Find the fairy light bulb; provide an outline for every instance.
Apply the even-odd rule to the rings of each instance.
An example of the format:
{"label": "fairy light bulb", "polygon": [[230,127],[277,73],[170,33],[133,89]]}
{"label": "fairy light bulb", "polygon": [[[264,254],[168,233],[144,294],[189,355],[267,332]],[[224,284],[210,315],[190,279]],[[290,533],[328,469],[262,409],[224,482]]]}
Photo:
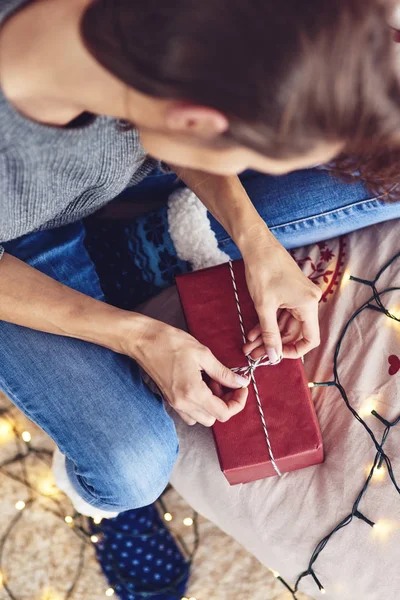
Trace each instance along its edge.
{"label": "fairy light bulb", "polygon": [[183,523],[184,525],[189,527],[193,525],[193,519],[191,517],[187,517],[183,519]]}
{"label": "fairy light bulb", "polygon": [[64,521],[68,524],[72,524],[73,522],[73,518],[71,516],[67,515],[64,520],[66,520]]}
{"label": "fairy light bulb", "polygon": [[5,442],[12,438],[13,434],[13,427],[11,423],[8,420],[4,419],[0,419],[0,440],[1,442]]}
{"label": "fairy light bulb", "polygon": [[54,481],[51,475],[44,477],[40,480],[39,480],[37,488],[40,493],[45,496],[53,496],[59,493],[58,489],[55,485]]}
{"label": "fairy light bulb", "polygon": [[[379,466],[375,466],[372,476],[372,482],[376,482],[374,483],[380,482],[384,480],[386,474],[386,470],[384,466],[384,465]],[[368,475],[371,471],[373,467],[373,463],[369,463],[366,467],[365,470],[365,474]]]}
{"label": "fairy light bulb", "polygon": [[276,571],[271,569],[271,571],[272,575],[276,578],[279,578],[280,576],[279,572]]}
{"label": "fairy light bulb", "polygon": [[24,431],[23,433],[22,431],[21,437],[24,442],[29,443],[31,441],[32,437],[29,431]]}
{"label": "fairy light bulb", "polygon": [[351,275],[349,271],[347,270],[346,270],[343,275],[340,287],[342,288],[346,286],[349,282],[351,279]]}
{"label": "fairy light bulb", "polygon": [[24,510],[24,509],[26,506],[25,502],[21,500],[20,500],[16,502],[15,506],[16,510],[20,511]]}
{"label": "fairy light bulb", "polygon": [[108,597],[112,597],[114,595],[115,591],[114,589],[110,587],[106,590],[105,595]]}
{"label": "fairy light bulb", "polygon": [[320,593],[324,595],[325,593],[326,595],[326,591],[324,587],[321,587],[320,592]]}
{"label": "fairy light bulb", "polygon": [[98,536],[94,535],[93,534],[90,538],[91,542],[94,544],[96,544],[99,540]]}
{"label": "fairy light bulb", "polygon": [[164,515],[164,520],[170,522],[168,521],[172,521],[173,517],[172,517],[171,513],[167,512]]}
{"label": "fairy light bulb", "polygon": [[385,477],[385,470],[384,466],[379,466],[381,467],[377,467],[374,469],[374,473],[373,475],[374,479],[381,480]]}
{"label": "fairy light bulb", "polygon": [[371,416],[373,410],[376,410],[379,398],[378,396],[372,396],[368,398],[367,398],[360,408],[359,413],[360,416],[364,418],[365,417]]}
{"label": "fairy light bulb", "polygon": [[[400,318],[400,305],[396,304],[398,305],[389,306],[388,309],[389,313],[393,316],[398,319]],[[397,324],[398,326],[398,322],[394,321],[391,319],[388,320],[391,321],[391,324]]]}
{"label": "fairy light bulb", "polygon": [[95,524],[99,525],[102,521],[103,520],[102,517],[94,517],[93,520],[94,524]]}
{"label": "fairy light bulb", "polygon": [[309,382],[308,384],[308,388],[312,388],[315,387],[315,383],[313,382]]}
{"label": "fairy light bulb", "polygon": [[44,591],[42,598],[42,600],[63,600],[62,596],[57,592],[48,586]]}
{"label": "fairy light bulb", "polygon": [[375,533],[382,539],[386,539],[389,535],[391,533],[392,533],[395,527],[393,522],[386,520],[383,519],[376,522],[375,523],[373,528]]}

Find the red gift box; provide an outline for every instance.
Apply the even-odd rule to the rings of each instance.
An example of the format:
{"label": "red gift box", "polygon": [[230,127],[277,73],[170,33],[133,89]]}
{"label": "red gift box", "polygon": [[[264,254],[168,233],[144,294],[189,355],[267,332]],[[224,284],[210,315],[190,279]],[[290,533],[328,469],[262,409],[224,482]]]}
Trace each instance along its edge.
{"label": "red gift box", "polygon": [[[213,429],[221,469],[231,485],[245,483],[322,463],[324,455],[322,440],[302,361],[287,359],[277,365],[259,366],[252,372],[258,389],[258,399],[254,382],[249,385],[249,393],[245,408],[226,423],[216,422]],[[244,264],[241,260],[179,276],[176,282],[190,333],[211,350],[222,363],[230,368],[249,367],[248,359],[243,354],[243,339],[239,316],[238,300],[243,321],[244,332],[249,332],[259,321],[246,284]]]}

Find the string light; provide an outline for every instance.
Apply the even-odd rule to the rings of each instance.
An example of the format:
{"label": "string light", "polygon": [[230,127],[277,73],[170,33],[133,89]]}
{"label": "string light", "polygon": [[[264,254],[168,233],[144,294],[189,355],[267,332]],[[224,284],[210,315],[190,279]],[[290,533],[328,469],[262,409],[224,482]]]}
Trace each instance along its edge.
{"label": "string light", "polygon": [[189,527],[193,525],[193,519],[191,517],[187,517],[183,519],[183,523],[184,525]]}
{"label": "string light", "polygon": [[0,419],[0,441],[4,443],[13,437],[13,427],[11,423],[8,420],[4,419]]}
{"label": "string light", "polygon": [[[30,498],[25,502],[19,501],[16,506],[22,516],[22,509],[33,506],[40,495],[44,496],[40,488],[47,491],[47,485],[34,487],[30,484],[24,462],[27,457],[32,455],[36,457],[43,455],[50,459],[52,455],[52,450],[27,447],[27,451],[21,454],[19,445],[14,459],[7,459],[4,463],[0,463],[0,471],[6,476],[19,483],[23,483],[30,492]],[[94,544],[96,537],[99,542],[102,537],[87,529],[87,520],[83,516],[76,513],[73,518],[70,514],[63,518],[56,512],[51,511],[55,516],[64,520],[67,524],[73,526],[70,530],[81,539],[81,545],[78,563],[73,580],[68,589],[68,595],[61,597],[46,587],[46,596],[42,596],[42,600],[67,600],[73,592],[81,576],[84,565],[85,551],[89,540]],[[188,548],[182,543],[186,554],[184,570],[174,583],[169,583],[167,587],[162,589],[158,586],[152,589],[147,586],[144,592],[146,597],[158,595],[164,592],[174,592],[175,585],[179,586],[188,577],[194,557],[199,545],[199,537],[197,523],[197,513],[192,520],[194,527],[194,537],[193,550],[189,552]],[[5,534],[0,539],[0,574],[2,565],[2,551],[20,516],[19,514],[7,529]],[[10,463],[20,461],[23,472],[23,478],[15,475],[6,468]],[[5,592],[10,600],[19,600],[9,589],[5,582],[5,579],[1,578]],[[21,439],[21,434],[17,432],[17,428],[13,424],[6,429],[13,432],[14,440]],[[152,536],[164,531],[164,527],[156,527],[147,535]],[[122,586],[129,584],[129,580],[120,578],[116,572],[118,585]],[[168,512],[161,497],[160,498],[155,502],[163,508],[164,513]],[[110,587],[105,592],[110,598],[115,592],[114,588]],[[11,407],[7,409],[0,409],[0,414],[8,414],[12,411]],[[99,517],[93,518],[93,523],[98,525],[104,520]],[[138,537],[134,534],[128,534],[133,538]],[[164,495],[171,487],[167,486]],[[175,589],[176,599],[179,592]]]}
{"label": "string light", "polygon": [[60,594],[56,592],[52,589],[50,587],[46,587],[43,593],[42,600],[63,600]]}
{"label": "string light", "polygon": [[385,466],[379,466],[379,465],[374,469],[373,478],[375,480],[380,481],[384,479],[385,477],[386,471],[384,467]]}
{"label": "string light", "polygon": [[95,544],[98,543],[99,539],[98,536],[94,535],[93,534],[90,538],[90,539],[94,545]]}
{"label": "string light", "polygon": [[375,396],[371,396],[373,397],[368,398],[365,402],[361,407],[359,411],[359,415],[362,417],[366,417],[371,416],[372,412],[377,408],[378,400],[379,402],[379,397]]}
{"label": "string light", "polygon": [[171,513],[167,512],[165,513],[164,514],[164,520],[168,522],[172,521],[173,517],[172,517]]}
{"label": "string light", "polygon": [[22,431],[21,437],[24,442],[29,443],[31,441],[32,437],[29,431],[24,431],[23,433]]}
{"label": "string light", "polygon": [[271,572],[274,577],[278,579],[280,576],[279,572],[276,571],[271,569]]}
{"label": "string light", "polygon": [[[379,414],[372,405],[366,405],[367,415],[372,415],[386,427],[379,442],[372,430],[362,417],[362,411],[358,412],[354,409],[340,380],[338,369],[338,361],[342,343],[353,321],[366,310],[373,310],[384,315],[395,322],[400,322],[400,318],[389,311],[384,305],[381,298],[387,293],[400,290],[400,287],[391,287],[378,292],[376,285],[381,276],[400,256],[398,251],[380,270],[373,281],[362,279],[351,275],[344,278],[371,287],[373,295],[354,312],[345,325],[340,335],[335,349],[333,367],[334,381],[324,384],[336,386],[346,406],[355,418],[363,427],[372,440],[376,450],[374,462],[364,484],[353,505],[351,513],[333,528],[331,532],[318,542],[310,558],[307,570],[300,574],[291,595],[295,599],[301,581],[304,577],[311,576],[322,594],[325,590],[315,574],[313,566],[316,561],[334,534],[351,523],[355,517],[364,521],[382,536],[389,532],[394,528],[380,521],[375,523],[360,513],[357,508],[368,489],[370,483],[374,476],[382,477],[384,473],[382,464],[385,463],[390,478],[397,492],[400,493],[400,488],[395,478],[390,459],[383,450],[391,429],[400,423],[400,416],[391,423]],[[315,382],[312,387],[325,385]]]}
{"label": "string light", "polygon": [[394,325],[398,325],[398,323],[400,320],[400,305],[397,304],[389,308],[389,313],[395,317],[394,319],[390,319],[387,323],[393,326]]}
{"label": "string light", "polygon": [[59,489],[55,485],[53,477],[49,474],[50,475],[39,480],[37,487],[38,491],[44,496],[48,497],[57,495],[60,493]]}
{"label": "string light", "polygon": [[394,532],[394,530],[399,528],[399,523],[394,523],[393,521],[381,519],[375,523],[374,530],[374,534],[381,539],[386,540],[390,534]]}
{"label": "string light", "polygon": [[[16,505],[17,513],[4,533],[0,538],[0,575],[3,571],[4,547],[24,511],[35,506],[38,498],[62,493],[57,488],[53,487],[53,480],[51,474],[41,480],[34,486],[30,483],[28,473],[25,462],[28,457],[34,457],[48,464],[44,457],[46,457],[50,463],[53,453],[49,448],[32,447],[27,443],[22,450],[20,442],[23,432],[14,422],[13,415],[14,407],[10,405],[6,408],[0,408],[0,430],[3,436],[15,440],[17,451],[13,458],[8,457],[2,464],[0,461],[0,472],[6,477],[25,486],[29,493],[28,498],[24,501],[18,501]],[[71,532],[79,538],[81,543],[78,563],[66,595],[61,596],[49,588],[43,591],[47,596],[41,596],[41,600],[66,600],[71,597],[76,586],[81,577],[85,561],[85,552],[91,541],[93,545],[95,537],[101,540],[101,536],[91,529],[86,518],[79,514],[62,516],[56,511],[49,509],[53,515],[71,526]],[[165,592],[174,593],[174,597],[178,598],[179,592],[175,586],[180,586],[183,581],[187,579],[193,561],[199,545],[199,536],[197,522],[197,514],[193,513],[194,539],[191,552],[182,541],[182,549],[186,555],[183,571],[174,582],[161,589],[159,585],[153,588],[147,585],[144,591],[145,597],[158,595]],[[0,576],[0,587],[2,583],[5,595],[11,600],[21,600],[10,591],[5,576]],[[22,475],[15,475],[6,467],[17,462],[21,465]],[[150,538],[164,532],[164,526],[156,526],[147,534]],[[123,586],[130,583],[128,578],[121,579],[115,572],[118,585]],[[161,496],[156,502],[162,509],[164,514],[168,512]],[[99,525],[104,520],[100,517],[95,517],[92,521],[94,525]],[[135,538],[140,537],[130,532],[129,537]],[[167,486],[164,495],[169,491],[171,486]]]}
{"label": "string light", "polygon": [[351,276],[350,272],[346,270],[344,274],[343,275],[341,283],[341,287],[347,286],[345,285],[350,281],[351,277]]}

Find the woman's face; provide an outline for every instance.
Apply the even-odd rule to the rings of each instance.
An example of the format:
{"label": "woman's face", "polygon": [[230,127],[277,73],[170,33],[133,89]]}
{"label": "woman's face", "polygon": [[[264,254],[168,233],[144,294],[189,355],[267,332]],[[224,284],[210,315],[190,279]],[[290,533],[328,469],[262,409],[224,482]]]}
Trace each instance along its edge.
{"label": "woman's face", "polygon": [[[141,141],[148,154],[169,164],[221,175],[232,175],[251,169],[273,175],[278,175],[328,162],[341,152],[343,146],[340,142],[328,143],[321,143],[310,152],[290,159],[277,159],[267,157],[243,146],[221,147],[218,143],[218,139],[229,127],[229,120],[218,111],[211,108],[170,100],[154,98],[123,85],[119,103],[111,102],[111,95],[101,97],[101,101],[108,103],[100,108],[100,113],[119,117],[133,123],[140,133]],[[118,115],[114,112],[119,106]]]}
{"label": "woman's face", "polygon": [[328,162],[341,152],[342,144],[338,143],[322,144],[309,153],[295,158],[285,159],[273,159],[241,146],[221,149],[213,148],[212,144],[207,144],[203,140],[177,134],[168,134],[139,127],[142,143],[147,152],[156,158],[164,161],[168,164],[195,169],[215,174],[226,175],[236,174],[248,169],[253,169],[270,175],[281,175],[293,171],[310,167]]}

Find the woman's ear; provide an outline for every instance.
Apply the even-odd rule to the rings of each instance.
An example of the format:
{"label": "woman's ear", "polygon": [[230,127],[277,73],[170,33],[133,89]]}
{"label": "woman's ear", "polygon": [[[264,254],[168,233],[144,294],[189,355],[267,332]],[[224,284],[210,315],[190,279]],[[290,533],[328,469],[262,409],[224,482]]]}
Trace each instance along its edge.
{"label": "woman's ear", "polygon": [[201,106],[182,104],[174,104],[167,109],[165,117],[165,124],[167,129],[171,132],[196,135],[204,139],[211,139],[226,131],[229,127],[229,121],[222,113],[212,108]]}

